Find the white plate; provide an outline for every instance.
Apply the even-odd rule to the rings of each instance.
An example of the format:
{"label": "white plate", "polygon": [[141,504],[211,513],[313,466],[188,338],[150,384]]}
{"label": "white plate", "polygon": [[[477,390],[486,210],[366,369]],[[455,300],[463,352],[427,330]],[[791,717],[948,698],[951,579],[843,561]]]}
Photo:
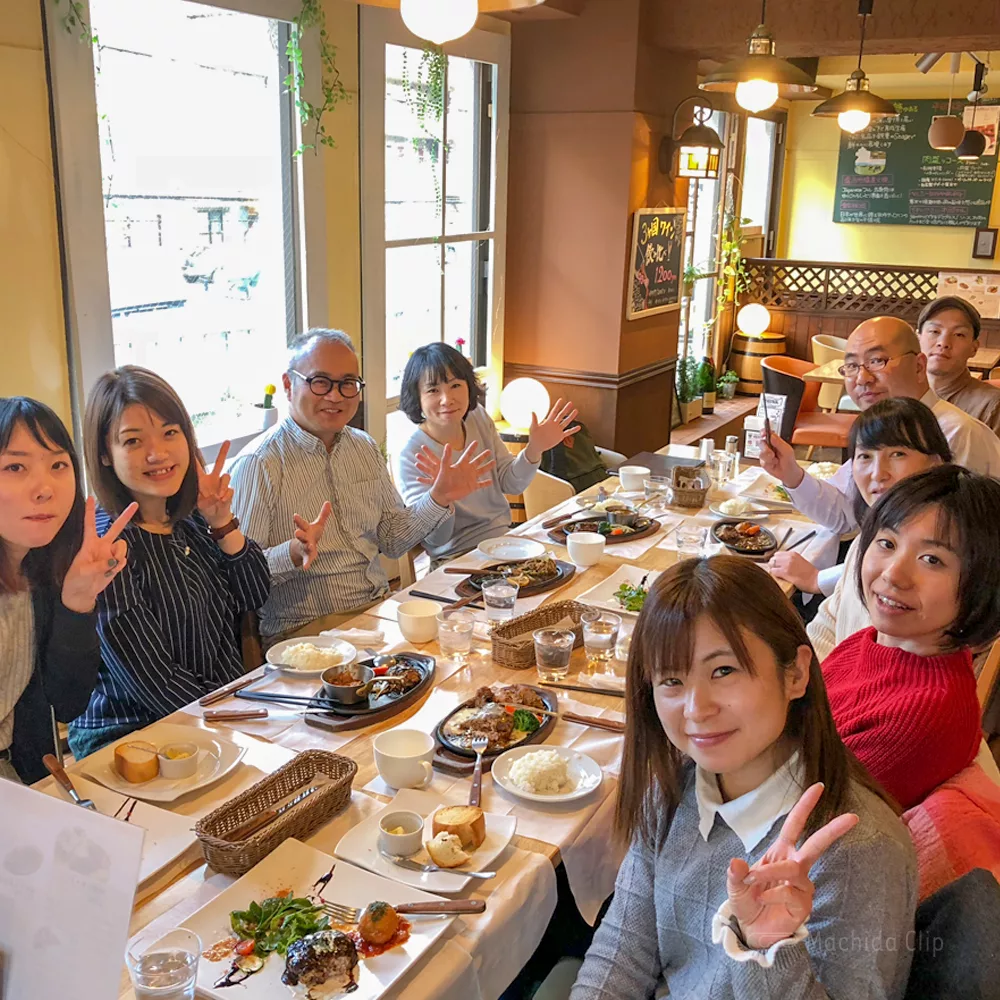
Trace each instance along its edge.
{"label": "white plate", "polygon": [[754,504],[751,509],[741,514],[727,514],[719,508],[724,501],[718,501],[709,505],[709,511],[714,515],[724,518],[729,518],[738,517],[745,520],[763,521],[767,519],[769,515],[769,511]]}
{"label": "white plate", "polygon": [[[128,823],[145,831],[142,849],[139,877],[140,885],[185,852],[197,842],[192,827],[191,817],[172,813],[151,804],[127,797],[93,782],[75,773],[72,780],[81,798],[91,798],[100,814],[112,817],[122,807],[117,818],[122,819],[132,810]],[[45,794],[68,801],[68,796],[54,780],[41,789]]]}
{"label": "white plate", "polygon": [[[494,782],[510,794],[528,801],[544,803],[561,803],[574,801],[586,797],[599,787],[603,779],[603,773],[599,765],[590,757],[568,748],[556,746],[546,746],[528,745],[514,748],[502,754],[495,759],[491,770]],[[519,758],[540,750],[553,750],[568,761],[568,773],[570,778],[582,783],[574,791],[555,795],[534,794],[521,789],[510,780],[509,773],[512,763]]]}
{"label": "white plate", "polygon": [[277,643],[269,649],[266,655],[267,662],[279,668],[281,672],[291,676],[320,676],[327,668],[326,666],[318,668],[306,669],[297,668],[286,665],[281,662],[281,655],[285,649],[300,643],[311,643],[320,648],[337,650],[342,656],[341,661],[333,666],[346,666],[357,658],[357,649],[351,644],[341,639],[330,636],[304,636],[290,639]]}
{"label": "white plate", "polygon": [[491,558],[501,560],[515,560],[539,558],[545,556],[547,551],[542,543],[530,539],[508,536],[502,536],[485,540],[478,545],[478,551]]}
{"label": "white plate", "polygon": [[[164,723],[156,723],[146,729],[137,731],[102,748],[86,758],[80,766],[86,775],[114,791],[147,801],[169,802],[217,781],[234,769],[246,753],[245,749],[226,739],[214,731]],[[120,776],[114,765],[114,747],[134,740],[151,743],[158,748],[171,742],[189,742],[198,745],[198,762],[195,774],[187,778],[169,779],[160,776],[143,783],[130,783]]]}
{"label": "white plate", "polygon": [[790,510],[794,509],[794,504],[789,500],[785,500],[774,493],[775,488],[783,486],[778,480],[763,472],[751,484],[739,494],[741,496]]}
{"label": "white plate", "polygon": [[[331,869],[334,859],[294,839],[287,839],[259,864],[180,924],[199,935],[204,949],[230,936],[230,911],[246,909],[251,901],[261,901],[286,888],[301,897],[312,893],[314,883]],[[412,929],[407,943],[372,959],[361,959],[356,974],[358,989],[350,995],[353,1000],[378,1000],[398,978],[424,956],[455,918],[442,916],[408,916]],[[202,957],[198,967],[197,995],[215,1000],[232,1000],[234,994],[241,1000],[306,999],[305,988],[289,988],[280,983],[285,964],[283,957],[274,953],[267,959],[262,970],[246,979],[238,989],[213,987],[231,969],[232,957],[213,963]],[[440,898],[343,864],[336,864],[332,879],[322,891],[323,899],[360,907],[380,899],[396,905],[406,902],[436,901]],[[320,987],[314,993],[339,998],[341,993],[324,994]]]}
{"label": "white plate", "polygon": [[[391,803],[383,810],[351,829],[338,843],[334,852],[336,857],[393,880],[431,892],[440,893],[456,893],[463,889],[472,879],[462,874],[462,868],[473,871],[489,870],[490,864],[500,855],[510,842],[516,829],[516,818],[487,813],[485,817],[486,827],[486,839],[464,866],[445,872],[419,873],[402,868],[385,859],[378,850],[379,818],[389,811],[414,811],[426,817],[425,838],[430,840],[431,830],[429,819],[444,802],[427,809],[428,792],[404,789],[399,791]],[[423,848],[412,860],[425,864],[430,860]]]}
{"label": "white plate", "polygon": [[600,583],[576,597],[576,601],[618,614],[635,616],[639,613],[623,609],[613,595],[624,582],[636,586],[647,576],[646,585],[648,591],[661,571],[655,570],[646,570],[630,564],[622,564],[615,572]]}

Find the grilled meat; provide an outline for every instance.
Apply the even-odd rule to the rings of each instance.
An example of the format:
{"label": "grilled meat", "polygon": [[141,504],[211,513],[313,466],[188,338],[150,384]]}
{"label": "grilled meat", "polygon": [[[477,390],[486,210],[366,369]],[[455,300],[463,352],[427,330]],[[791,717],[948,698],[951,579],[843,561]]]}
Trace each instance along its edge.
{"label": "grilled meat", "polygon": [[281,981],[288,986],[302,985],[308,987],[319,986],[336,977],[347,983],[353,982],[353,973],[359,961],[355,945],[349,936],[339,931],[325,930],[306,935],[289,946],[286,957],[286,965]]}

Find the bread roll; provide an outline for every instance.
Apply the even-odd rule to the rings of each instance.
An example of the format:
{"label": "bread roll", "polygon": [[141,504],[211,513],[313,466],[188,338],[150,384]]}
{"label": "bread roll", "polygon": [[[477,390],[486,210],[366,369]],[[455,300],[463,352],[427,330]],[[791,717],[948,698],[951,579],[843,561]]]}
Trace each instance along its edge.
{"label": "bread roll", "polygon": [[434,864],[444,868],[454,868],[468,861],[470,856],[462,848],[461,841],[454,835],[443,831],[435,836],[431,841],[426,842],[425,846]]}
{"label": "bread roll", "polygon": [[458,836],[465,851],[474,851],[482,845],[486,836],[485,817],[481,808],[475,806],[458,805],[441,807],[434,815],[432,822],[432,830],[435,836],[442,831]]}
{"label": "bread roll", "polygon": [[117,772],[127,781],[131,783],[142,783],[157,777],[159,770],[159,763],[157,749],[151,744],[141,741],[131,741],[117,745],[114,750],[114,761]]}

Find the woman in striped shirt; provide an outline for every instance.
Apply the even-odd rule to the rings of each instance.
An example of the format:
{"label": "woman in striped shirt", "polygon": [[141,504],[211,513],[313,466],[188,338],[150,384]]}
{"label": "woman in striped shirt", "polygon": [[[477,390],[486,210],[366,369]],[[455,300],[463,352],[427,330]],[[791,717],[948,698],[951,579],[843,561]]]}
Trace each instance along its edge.
{"label": "woman in striped shirt", "polygon": [[45,775],[42,756],[53,751],[51,715],[66,723],[86,707],[101,663],[97,641],[95,603],[98,596],[126,565],[127,545],[117,537],[137,508],[128,504],[118,521],[102,539],[97,535],[93,499],[84,503],[78,462],[69,435],[59,417],[45,405],[24,397],[0,399],[0,652],[0,777],[32,783]]}
{"label": "woman in striped shirt", "polygon": [[87,472],[103,508],[98,513],[98,531],[131,502],[138,503],[138,515],[123,535],[129,543],[130,565],[102,595],[98,608],[98,626],[103,664],[88,709],[70,726],[70,746],[78,759],[125,734],[153,722],[244,673],[239,638],[241,613],[259,609],[267,598],[271,582],[266,562],[258,544],[244,537],[230,507],[233,492],[222,470],[229,444],[224,444],[211,473],[202,467],[191,420],[177,393],[157,375],[136,366],[125,366],[101,376],[91,394],[86,411],[84,431]]}

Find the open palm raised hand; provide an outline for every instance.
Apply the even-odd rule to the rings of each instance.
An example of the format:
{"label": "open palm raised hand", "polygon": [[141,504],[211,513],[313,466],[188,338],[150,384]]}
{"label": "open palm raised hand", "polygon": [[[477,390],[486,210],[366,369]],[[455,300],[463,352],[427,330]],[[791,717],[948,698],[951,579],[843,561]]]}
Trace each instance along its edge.
{"label": "open palm raised hand", "polygon": [[225,441],[221,446],[211,472],[207,471],[199,462],[198,467],[198,492],[197,507],[211,528],[216,529],[224,527],[232,520],[231,504],[234,492],[230,484],[230,475],[222,473],[230,445],[230,441]]}
{"label": "open palm raised hand", "polygon": [[541,422],[533,412],[529,433],[529,451],[540,454],[554,447],[566,438],[573,436],[581,429],[579,425],[571,426],[579,411],[569,402],[565,403],[560,397]]}
{"label": "open palm raised hand", "polygon": [[86,502],[84,527],[82,544],[64,578],[61,595],[63,605],[74,612],[87,613],[93,610],[98,596],[125,567],[127,560],[127,542],[118,538],[138,509],[138,504],[133,502],[122,512],[103,537],[98,535],[96,527],[96,504],[93,497],[89,497]]}
{"label": "open palm raised hand", "polygon": [[776,839],[761,859],[752,868],[742,859],[732,859],[727,874],[727,889],[731,909],[749,946],[754,949],[766,949],[777,942],[791,936],[811,915],[815,887],[809,877],[810,868],[832,844],[857,824],[858,815],[846,814],[837,817],[810,836],[800,848],[795,847],[805,829],[808,819],[823,793],[824,785],[816,783],[806,790],[789,813]]}
{"label": "open palm raised hand", "polygon": [[440,459],[426,446],[422,447],[414,459],[419,473],[418,482],[432,484],[430,492],[432,499],[441,506],[446,506],[492,484],[493,478],[489,471],[497,464],[488,448],[480,451],[478,441],[472,440],[453,463],[451,445],[444,445]]}

